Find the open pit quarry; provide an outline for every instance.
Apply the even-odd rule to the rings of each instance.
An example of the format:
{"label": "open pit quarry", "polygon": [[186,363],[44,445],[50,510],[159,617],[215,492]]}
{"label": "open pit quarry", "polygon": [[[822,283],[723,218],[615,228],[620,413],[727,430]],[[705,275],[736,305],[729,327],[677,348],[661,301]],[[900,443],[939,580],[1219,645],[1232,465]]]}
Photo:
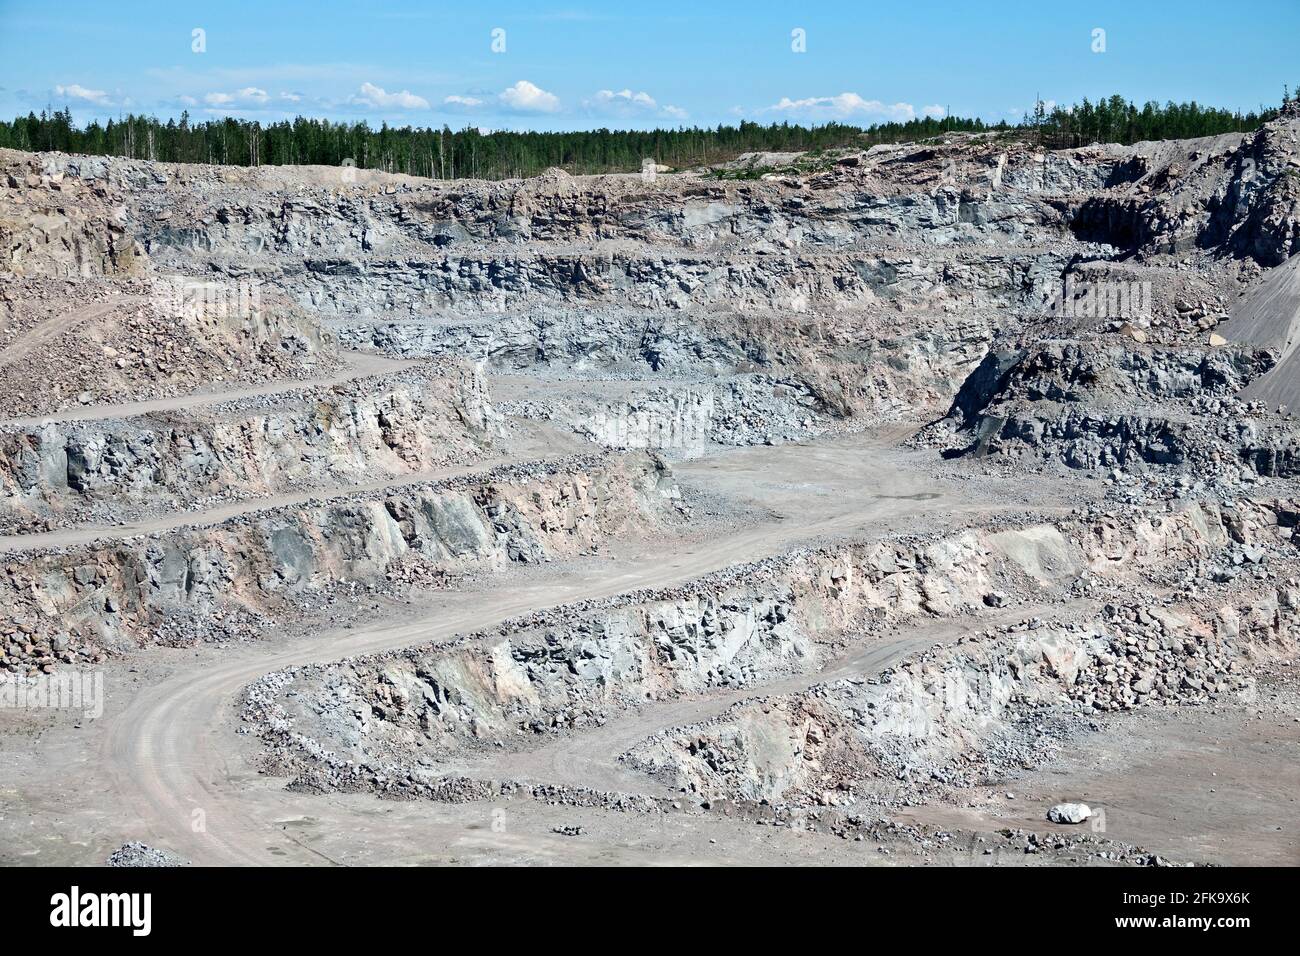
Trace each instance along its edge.
{"label": "open pit quarry", "polygon": [[1020,134],[953,134],[934,141],[813,154],[749,155],[717,169],[506,181],[428,180],[349,168],[203,166],[0,150],[0,862],[11,865],[744,864],[1131,866],[1300,862],[1300,107],[1293,103],[1254,134],[1042,152]]}

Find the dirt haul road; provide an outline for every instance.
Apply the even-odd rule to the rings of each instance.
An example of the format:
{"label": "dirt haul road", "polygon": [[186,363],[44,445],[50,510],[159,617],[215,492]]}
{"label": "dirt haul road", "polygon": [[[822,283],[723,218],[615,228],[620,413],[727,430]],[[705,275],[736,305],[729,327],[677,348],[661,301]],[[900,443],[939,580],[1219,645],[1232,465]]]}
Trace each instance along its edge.
{"label": "dirt haul road", "polygon": [[[420,365],[417,361],[392,359],[377,355],[352,352],[347,354],[347,362],[336,372],[329,375],[216,390],[199,390],[172,397],[117,404],[99,404],[42,415],[0,420],[0,428],[25,428],[46,425],[124,419],[153,413],[186,410],[251,398],[267,397],[319,388],[338,386],[360,378],[397,372]],[[4,364],[6,353],[0,353],[0,364]]]}
{"label": "dirt haul road", "polygon": [[439,481],[486,473],[505,465],[525,465],[543,460],[493,457],[469,465],[430,470],[402,477],[242,500],[218,507],[190,512],[182,511],[163,517],[115,525],[92,525],[39,534],[0,535],[0,553],[30,551],[84,545],[103,540],[118,540],[143,535],[155,534],[186,527],[210,527],[244,515],[280,508],[301,506],[311,502],[349,499],[357,495],[393,490]]}
{"label": "dirt haul road", "polygon": [[735,703],[756,697],[775,697],[800,693],[814,686],[840,680],[873,676],[938,643],[950,643],[981,628],[1034,616],[1049,619],[1055,609],[1047,605],[1025,605],[997,614],[989,614],[976,620],[931,620],[875,640],[868,640],[823,669],[740,688],[660,702],[596,728],[570,735],[526,752],[499,754],[490,760],[454,769],[477,779],[507,779],[616,792],[633,792],[670,798],[676,796],[670,788],[619,763],[620,756],[658,732],[702,723],[725,712]]}
{"label": "dirt haul road", "polygon": [[84,306],[48,320],[24,334],[6,348],[0,350],[0,367],[20,361],[39,349],[43,349],[59,338],[69,333],[84,323],[102,318],[120,307],[138,302],[137,298],[120,296],[105,301]]}
{"label": "dirt haul road", "polygon": [[[990,507],[989,502],[959,502],[947,491],[878,461],[871,447],[857,441],[814,448],[749,449],[692,466],[713,473],[713,485],[746,485],[756,497],[772,487],[775,506],[788,509],[798,499],[801,520],[797,528],[777,517],[743,531],[687,546],[669,557],[661,547],[611,561],[597,570],[524,587],[495,588],[485,594],[451,594],[416,622],[338,632],[285,644],[269,653],[266,647],[227,648],[214,661],[183,669],[159,685],[145,687],[123,712],[106,714],[100,765],[111,783],[105,798],[135,824],[132,830],[148,843],[169,848],[199,864],[321,863],[323,858],[288,836],[278,821],[317,813],[321,798],[283,791],[282,782],[260,787],[242,762],[232,724],[233,705],[244,687],[263,674],[286,667],[403,647],[489,627],[511,617],[576,600],[597,598],[635,589],[668,586],[732,564],[773,554],[810,538],[857,534],[863,526],[881,527],[923,512]],[[877,671],[933,636],[921,632],[909,639],[865,650],[857,667]],[[787,473],[808,476],[810,459],[824,467],[825,484],[797,486],[783,480]],[[650,731],[668,726],[681,715],[669,709]],[[374,819],[357,820],[356,827],[374,826]]]}

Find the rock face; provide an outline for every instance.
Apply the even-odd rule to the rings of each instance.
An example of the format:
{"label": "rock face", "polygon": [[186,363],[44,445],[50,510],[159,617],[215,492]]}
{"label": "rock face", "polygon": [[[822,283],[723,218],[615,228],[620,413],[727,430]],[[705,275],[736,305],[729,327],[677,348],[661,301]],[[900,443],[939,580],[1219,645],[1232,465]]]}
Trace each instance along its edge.
{"label": "rock face", "polygon": [[465,476],[316,501],[300,506],[254,510],[220,523],[29,554],[21,563],[11,559],[0,578],[0,592],[11,616],[3,631],[10,642],[5,661],[13,665],[102,660],[103,654],[147,642],[182,644],[199,638],[250,636],[298,606],[319,604],[338,591],[401,592],[413,583],[436,586],[446,575],[572,556],[604,540],[669,519],[676,509],[676,490],[666,465],[648,457],[615,460],[587,457],[494,469]]}
{"label": "rock face", "polygon": [[[1049,455],[1071,468],[1087,470],[1117,469],[1137,471],[1165,468],[1202,474],[1220,468],[1223,459],[1251,464],[1259,457],[1255,428],[1244,430],[1239,423],[1204,417],[1203,412],[1235,409],[1241,416],[1257,414],[1232,397],[1274,365],[1274,356],[1264,349],[1187,349],[1140,350],[1125,346],[1051,342],[1023,352],[991,352],[954,402],[947,420],[954,428],[952,441],[972,440],[968,446],[954,449],[953,454],[998,454]],[[1300,434],[1283,425],[1276,440],[1288,448]]]}
{"label": "rock face", "polygon": [[[800,676],[808,689],[742,700],[711,720],[655,735],[623,756],[623,762],[698,798],[808,805],[862,798],[928,794],[1046,760],[1096,713],[1250,696],[1254,685],[1241,655],[1275,645],[1294,646],[1300,594],[1259,584],[1248,594],[1205,593],[1193,609],[1111,604],[1092,619],[1065,622],[1028,619],[905,655],[898,664],[846,676],[818,672],[852,634],[969,613],[997,580],[1020,594],[1068,593],[1102,579],[1112,588],[1143,583],[1200,555],[1213,558],[1232,546],[1232,533],[1263,542],[1281,510],[1226,522],[1193,506],[1157,529],[1134,517],[1116,537],[1136,544],[1121,556],[1085,520],[1059,528],[1036,526],[914,542],[885,542],[792,555],[696,580],[679,588],[581,604],[507,623],[495,631],[407,651],[279,672],[251,687],[244,714],[266,743],[271,764],[322,786],[347,788],[406,778],[436,789],[468,753],[517,747],[538,735],[591,733],[640,703]],[[1070,551],[1071,574],[1043,574],[1041,559],[1026,560],[1026,543],[1049,541]]]}
{"label": "rock face", "polygon": [[[1044,296],[1040,322],[994,345],[958,391],[946,417],[918,441],[942,448],[947,456],[1053,461],[1075,470],[1105,473],[1134,496],[1162,499],[1192,488],[1234,491],[1264,476],[1290,475],[1300,434],[1287,414],[1295,384],[1290,359],[1294,318],[1296,241],[1300,114],[1292,106],[1255,134],[1101,150],[1117,164],[1102,184],[1072,207],[1071,227],[1077,237],[1124,251],[1124,263],[1109,256],[1071,262]],[[1261,267],[1279,267],[1256,286]]]}
{"label": "rock face", "polygon": [[204,406],[197,411],[168,411],[103,422],[52,423],[0,430],[0,530],[18,530],[38,525],[86,523],[133,509],[143,515],[210,502],[395,478],[473,461],[483,455],[500,420],[488,400],[482,378],[461,364],[444,362],[386,377],[366,377],[335,385]]}
{"label": "rock face", "polygon": [[[70,175],[58,161],[22,163],[7,162],[8,170],[3,178],[8,188],[0,194],[0,246],[4,251],[4,270],[20,277],[64,278],[129,275],[136,271],[144,250],[127,224],[125,208],[114,204],[117,197],[102,185],[111,162],[90,160],[87,166],[88,176]],[[6,150],[6,158],[21,156]]]}
{"label": "rock face", "polygon": [[1175,254],[1198,248],[1226,248],[1234,254],[1248,256],[1265,266],[1277,266],[1300,250],[1296,224],[1300,217],[1300,180],[1293,174],[1296,151],[1295,131],[1300,115],[1291,103],[1280,118],[1253,134],[1236,134],[1170,143],[1140,144],[1125,151],[1129,156],[1125,185],[1113,195],[1094,198],[1081,206],[1072,224],[1077,234],[1121,246]]}
{"label": "rock face", "polygon": [[[980,355],[996,328],[998,310],[1028,302],[1028,291],[1058,275],[1066,260],[1061,250],[1043,251],[1047,237],[1075,249],[1059,210],[1030,190],[990,188],[988,157],[964,151],[959,180],[934,178],[939,159],[889,155],[866,166],[827,165],[800,182],[735,183],[700,177],[647,184],[625,177],[545,178],[517,183],[432,183],[406,179],[393,186],[288,183],[285,170],[221,171],[182,166],[157,175],[149,164],[47,157],[66,179],[89,177],[126,198],[126,220],[156,269],[232,282],[253,276],[267,299],[283,297],[328,318],[343,343],[408,356],[445,355],[481,360],[490,371],[573,372],[639,377],[711,395],[724,410],[712,434],[726,443],[764,441],[772,434],[809,434],[853,416],[891,417],[943,399]],[[923,324],[901,315],[918,309],[930,316]],[[768,429],[732,423],[767,418]]]}
{"label": "rock face", "polygon": [[337,366],[335,339],[308,315],[245,269],[218,276],[200,269],[167,270],[148,257],[140,228],[130,211],[130,198],[138,189],[165,189],[170,179],[158,166],[46,153],[40,156],[3,150],[0,154],[0,270],[0,394],[6,395],[6,415],[38,416],[94,404],[104,405],[177,395],[223,383],[258,382],[318,374]]}
{"label": "rock face", "polygon": [[515,734],[590,729],[620,710],[663,695],[734,686],[809,665],[813,648],[778,601],[733,602],[684,597],[615,608],[593,615],[571,627],[528,625],[454,649],[425,650],[384,660],[350,662],[303,675],[294,684],[296,694],[311,694],[309,722],[315,737],[335,755],[365,762],[385,761],[415,753],[431,758],[496,740],[511,740]]}
{"label": "rock face", "polygon": [[[988,632],[957,645],[920,654],[872,678],[831,681],[801,693],[738,704],[714,720],[656,736],[629,752],[625,760],[704,800],[733,799],[802,805],[826,803],[825,794],[890,800],[930,795],[1044,762],[1087,721],[1068,701],[1084,703],[1082,714],[1154,704],[1162,692],[1182,701],[1250,694],[1253,686],[1237,661],[1224,661],[1227,638],[1207,637],[1200,623],[1171,619],[1161,645],[1172,650],[1165,660],[1134,671],[1134,691],[1121,681],[1117,671],[1136,642],[1118,621],[1063,625],[1052,622],[1028,622]],[[1162,684],[1152,699],[1156,679]]]}
{"label": "rock face", "polygon": [[[273,314],[293,305],[325,317],[344,344],[411,357],[437,355],[477,361],[489,372],[634,378],[679,392],[676,403],[712,396],[706,440],[730,445],[796,437],[943,407],[987,354],[1021,351],[1024,363],[1076,363],[1075,375],[1096,371],[1106,404],[1126,396],[1123,378],[1172,400],[1216,399],[1268,371],[1259,349],[1225,349],[1189,388],[1178,383],[1199,373],[1184,332],[1193,327],[1201,354],[1244,273],[1225,256],[1273,267],[1296,251],[1295,139],[1300,117],[1290,109],[1255,135],[1043,153],[969,136],[931,147],[878,147],[847,162],[796,160],[781,173],[745,182],[697,175],[656,177],[550,177],[503,183],[431,182],[403,177],[357,183],[274,168],[230,170],[48,155],[22,173],[38,171],[39,188],[13,193],[31,209],[71,188],[102,199],[83,210],[87,220],[130,235],[154,271],[207,279],[227,288],[254,281]],[[1029,411],[1002,425],[1009,440],[1044,429],[1076,468],[1130,462],[1183,465],[1174,416],[1128,417],[1108,436],[1101,416]],[[650,430],[634,421],[655,413],[638,408],[581,409],[559,402],[529,409],[569,423],[581,417],[592,440],[610,447],[643,447]],[[632,436],[605,436],[600,417],[627,418]],[[982,452],[992,438],[991,408],[976,437]],[[1206,257],[1194,276],[1180,259]],[[1121,369],[1108,343],[1131,357]],[[1236,366],[1227,379],[1216,378],[1219,364]],[[1063,400],[1020,394],[1019,401]]]}
{"label": "rock face", "polygon": [[730,570],[670,591],[638,592],[607,601],[586,603],[506,624],[496,633],[469,636],[453,648],[441,645],[270,675],[253,690],[249,705],[259,724],[272,712],[279,759],[343,761],[351,766],[445,759],[458,752],[530,735],[591,729],[644,701],[748,685],[784,674],[812,672],[824,659],[827,647],[867,621],[901,620],[931,609],[951,613],[977,604],[999,557],[974,534],[919,544],[893,543],[797,554]]}

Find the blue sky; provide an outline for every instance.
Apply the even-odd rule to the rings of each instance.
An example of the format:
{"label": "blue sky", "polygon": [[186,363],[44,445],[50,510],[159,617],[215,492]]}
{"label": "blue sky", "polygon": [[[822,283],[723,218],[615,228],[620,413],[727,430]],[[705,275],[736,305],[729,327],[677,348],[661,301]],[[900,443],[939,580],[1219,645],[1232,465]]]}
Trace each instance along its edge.
{"label": "blue sky", "polygon": [[[1300,0],[1062,3],[1051,0],[987,3],[929,0],[791,3],[768,0],[575,4],[474,2],[209,0],[205,3],[0,0],[0,117],[69,105],[78,123],[130,111],[201,118],[226,114],[270,120],[298,114],[405,124],[527,129],[669,126],[757,120],[874,122],[948,110],[959,115],[1018,119],[1038,95],[1065,104],[1116,92],[1135,99],[1188,99],[1242,110],[1279,102],[1283,84],[1300,85]],[[804,30],[805,52],[794,52],[794,30]],[[1105,52],[1094,52],[1096,29],[1104,30]]]}

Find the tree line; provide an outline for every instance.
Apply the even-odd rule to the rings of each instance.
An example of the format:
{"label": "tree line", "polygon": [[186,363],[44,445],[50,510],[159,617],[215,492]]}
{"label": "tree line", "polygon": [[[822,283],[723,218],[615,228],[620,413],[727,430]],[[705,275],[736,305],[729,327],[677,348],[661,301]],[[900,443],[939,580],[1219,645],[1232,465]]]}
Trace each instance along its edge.
{"label": "tree line", "polygon": [[806,126],[787,123],[764,125],[753,123],[644,131],[603,129],[566,132],[483,132],[476,128],[371,127],[365,122],[343,123],[303,118],[270,123],[231,118],[192,123],[187,113],[164,122],[152,117],[134,115],[78,128],[67,109],[17,118],[13,123],[0,122],[0,146],[29,150],[117,156],[163,161],[251,166],[293,164],[346,165],[435,178],[463,177],[497,179],[531,176],[555,165],[575,174],[639,170],[645,158],[680,169],[727,160],[745,152],[822,150],[865,142],[901,141],[931,137],[947,130],[981,131],[991,128],[979,120],[925,118],[864,128],[840,123]]}
{"label": "tree line", "polygon": [[[1040,100],[1033,113],[1025,118],[1021,126],[1031,128],[1039,143],[1048,148],[1073,148],[1096,143],[1115,143],[1129,145],[1137,142],[1164,139],[1179,139],[1252,131],[1278,115],[1278,110],[1261,107],[1259,111],[1242,112],[1203,106],[1194,101],[1182,103],[1148,101],[1141,106],[1115,95],[1094,103],[1085,97],[1082,102],[1068,107],[1055,106],[1049,111]],[[1289,93],[1284,90],[1283,103],[1289,102]]]}
{"label": "tree line", "polygon": [[819,150],[931,139],[946,132],[990,132],[1011,135],[1030,133],[1051,149],[1099,142],[1131,143],[1144,139],[1180,138],[1250,130],[1276,115],[1276,110],[1243,113],[1204,107],[1195,103],[1135,104],[1114,95],[1107,99],[1048,110],[1041,104],[1019,124],[987,124],[979,119],[925,117],[864,127],[836,122],[806,126],[788,123],[724,125],[641,131],[601,129],[565,132],[523,132],[380,125],[376,130],[363,121],[351,123],[301,117],[269,123],[229,117],[193,123],[187,113],[165,120],[136,114],[77,127],[68,108],[0,121],[0,147],[179,162],[248,166],[296,164],[341,165],[443,179],[462,177],[500,179],[532,176],[554,165],[578,174],[639,170],[645,158],[679,169],[729,160],[744,152]]}

